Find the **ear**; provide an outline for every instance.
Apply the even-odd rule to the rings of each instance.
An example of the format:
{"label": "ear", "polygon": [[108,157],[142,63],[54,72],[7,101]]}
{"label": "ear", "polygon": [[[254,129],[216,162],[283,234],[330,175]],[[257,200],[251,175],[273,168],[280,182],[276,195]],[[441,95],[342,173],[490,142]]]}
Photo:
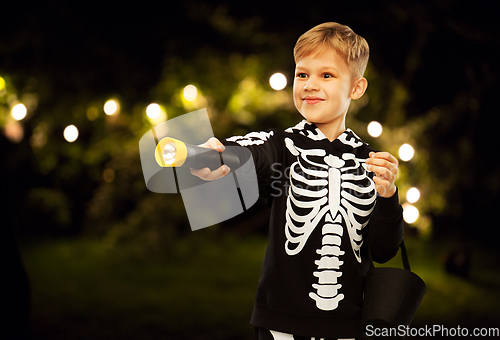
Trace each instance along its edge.
{"label": "ear", "polygon": [[367,80],[363,77],[361,77],[353,81],[353,89],[351,94],[351,98],[355,100],[361,98],[365,91],[366,91],[368,84]]}

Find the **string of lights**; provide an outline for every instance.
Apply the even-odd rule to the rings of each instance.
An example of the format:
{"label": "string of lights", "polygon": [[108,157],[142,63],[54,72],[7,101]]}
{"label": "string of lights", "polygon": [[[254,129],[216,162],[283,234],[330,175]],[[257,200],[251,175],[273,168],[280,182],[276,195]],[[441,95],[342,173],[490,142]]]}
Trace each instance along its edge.
{"label": "string of lights", "polygon": [[[19,123],[28,116],[28,108],[22,103],[14,102],[10,110],[10,114],[13,120],[5,129],[5,133],[12,141],[18,141],[23,138],[23,131]],[[404,210],[403,217],[406,222],[410,224],[415,223],[419,217],[419,210],[413,205],[420,199],[420,191],[415,187],[411,187],[406,194],[406,201],[402,205]],[[151,103],[146,107],[144,112],[151,124],[158,124],[167,120],[167,113],[164,107],[157,103]],[[193,104],[201,95],[198,88],[194,84],[189,84],[184,87],[181,93],[183,101]],[[274,73],[269,79],[269,84],[272,89],[276,91],[280,91],[286,88],[288,82],[286,76],[281,73]],[[104,113],[108,116],[114,116],[120,114],[120,103],[118,99],[114,98],[110,98],[104,103],[103,108]],[[398,153],[399,159],[404,162],[410,162],[413,158],[415,154],[415,150],[410,144],[406,143],[400,146]],[[68,143],[72,143],[78,140],[79,136],[79,131],[77,126],[70,124],[63,131],[63,137]],[[376,121],[371,121],[367,126],[367,131],[370,136],[374,138],[380,137],[384,130],[382,124]],[[5,92],[6,84],[4,79],[0,76],[0,93]]]}

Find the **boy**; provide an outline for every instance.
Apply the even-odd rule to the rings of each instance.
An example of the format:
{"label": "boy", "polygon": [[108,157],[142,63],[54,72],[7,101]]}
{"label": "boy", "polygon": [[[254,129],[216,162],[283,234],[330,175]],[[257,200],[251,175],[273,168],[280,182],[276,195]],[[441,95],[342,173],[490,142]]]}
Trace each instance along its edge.
{"label": "boy", "polygon": [[[394,182],[398,171],[396,158],[386,152],[375,152],[344,124],[350,101],[360,98],[367,88],[367,81],[363,76],[369,56],[368,43],[348,27],[337,23],[324,23],[313,28],[299,38],[294,49],[296,68],[293,92],[295,106],[305,119],[295,126],[284,131],[276,129],[226,139],[224,144],[244,146],[252,152],[258,177],[260,196],[268,200],[270,206],[269,239],[255,301],[251,322],[256,328],[257,339],[329,339],[363,337],[360,320],[363,295],[364,277],[371,265],[368,254],[377,262],[386,262],[396,254],[403,235],[402,212]],[[231,171],[226,165],[214,171],[208,169],[190,170],[195,175],[206,180],[215,180]],[[223,150],[223,144],[213,138],[202,146]]]}

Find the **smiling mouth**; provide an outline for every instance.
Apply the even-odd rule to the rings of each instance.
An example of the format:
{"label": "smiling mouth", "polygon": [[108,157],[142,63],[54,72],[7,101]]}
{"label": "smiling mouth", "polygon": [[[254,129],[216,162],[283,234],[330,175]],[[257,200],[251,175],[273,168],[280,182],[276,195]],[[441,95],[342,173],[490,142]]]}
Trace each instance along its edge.
{"label": "smiling mouth", "polygon": [[306,97],[302,99],[308,104],[312,104],[311,105],[319,103],[324,101],[324,99],[316,97]]}

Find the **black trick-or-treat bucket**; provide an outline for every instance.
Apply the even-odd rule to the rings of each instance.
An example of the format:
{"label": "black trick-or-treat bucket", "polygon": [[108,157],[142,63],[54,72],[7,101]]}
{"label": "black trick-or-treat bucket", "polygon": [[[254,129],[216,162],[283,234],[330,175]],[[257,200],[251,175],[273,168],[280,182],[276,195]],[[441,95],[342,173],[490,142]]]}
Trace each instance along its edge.
{"label": "black trick-or-treat bucket", "polygon": [[405,246],[403,241],[400,246],[404,269],[386,267],[370,268],[366,276],[362,314],[362,325],[363,329],[369,338],[376,339],[403,339],[405,334],[405,327],[409,326],[426,292],[426,286],[423,280],[416,274],[411,271]]}

